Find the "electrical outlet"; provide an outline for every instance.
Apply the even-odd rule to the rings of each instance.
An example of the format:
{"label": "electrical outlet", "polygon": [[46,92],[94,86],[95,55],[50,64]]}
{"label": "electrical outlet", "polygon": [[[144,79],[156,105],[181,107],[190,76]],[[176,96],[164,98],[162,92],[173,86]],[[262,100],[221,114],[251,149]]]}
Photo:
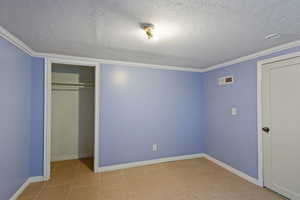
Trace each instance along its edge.
{"label": "electrical outlet", "polygon": [[152,151],[155,152],[158,150],[158,145],[157,144],[153,144],[152,147]]}

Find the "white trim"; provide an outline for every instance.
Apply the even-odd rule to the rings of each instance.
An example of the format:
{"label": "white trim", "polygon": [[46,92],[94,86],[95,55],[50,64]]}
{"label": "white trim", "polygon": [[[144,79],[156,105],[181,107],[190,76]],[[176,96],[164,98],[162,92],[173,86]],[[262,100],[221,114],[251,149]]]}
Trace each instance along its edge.
{"label": "white trim", "polygon": [[149,165],[166,162],[181,160],[193,159],[198,158],[202,158],[204,154],[200,153],[198,154],[184,155],[182,156],[168,157],[151,160],[142,161],[126,163],[122,164],[113,165],[101,167],[100,166],[97,170],[97,172],[101,172],[112,171],[116,170],[129,168],[141,166]]}
{"label": "white trim", "polygon": [[0,27],[0,36],[8,41],[14,45],[18,48],[22,50],[31,56],[33,56],[37,53],[35,52],[27,45],[12,34],[1,26]]}
{"label": "white trim", "polygon": [[261,84],[262,78],[262,67],[260,63],[258,61],[257,66],[257,133],[258,151],[258,181],[260,186],[263,186],[263,156],[262,139],[262,135],[261,131],[262,125],[262,103],[261,101],[262,97],[262,92]]}
{"label": "white trim", "polygon": [[96,62],[93,62],[81,60],[73,60],[53,58],[45,58],[44,82],[44,96],[45,94],[44,105],[44,176],[46,181],[50,178],[50,174],[51,140],[51,87],[52,89],[51,80],[52,70],[51,70],[53,62],[54,63],[64,64],[77,65],[95,67],[95,123],[94,138],[95,136],[94,157],[94,171],[96,171],[99,165],[99,141],[97,141],[100,137],[99,138],[100,131],[99,127],[100,105],[100,100],[99,96],[100,92],[100,64]]}
{"label": "white trim", "polygon": [[36,176],[32,177],[29,177],[28,179],[29,183],[41,182],[45,181],[45,177],[43,176]]}
{"label": "white trim", "polygon": [[17,200],[17,199],[22,193],[30,183],[28,178],[22,185],[13,195],[9,200]]}
{"label": "white trim", "polygon": [[130,67],[138,67],[156,69],[174,70],[181,71],[200,72],[204,71],[201,69],[194,68],[188,67],[182,67],[165,65],[149,64],[144,63],[132,62],[116,60],[103,59],[84,57],[75,56],[63,55],[54,54],[42,53],[36,53],[35,56],[38,57],[51,58],[64,59],[80,61],[85,60],[83,61],[97,62],[103,64],[113,64],[124,65]]}
{"label": "white trim", "polygon": [[253,59],[260,57],[269,55],[277,52],[295,47],[300,46],[300,40],[296,40],[298,41],[295,41],[281,45],[271,48],[265,50],[249,55],[245,56],[229,61],[215,65],[208,67],[203,69],[202,72],[205,72],[213,70],[220,68],[227,67],[231,65],[239,63]]}
{"label": "white trim", "polygon": [[100,165],[100,111],[101,99],[100,94],[101,94],[100,90],[101,86],[101,65],[98,63],[97,62],[95,69],[95,94],[94,92],[95,98],[95,113],[94,122],[95,120],[94,127],[95,131],[94,144],[94,168],[94,172],[97,172],[97,170]]}
{"label": "white trim", "polygon": [[234,168],[225,163],[214,158],[206,154],[204,154],[204,158],[205,158],[224,168],[225,169],[238,176],[256,185],[260,186],[262,185],[260,185],[258,180],[248,175],[243,172],[241,172],[241,171]]}
{"label": "white trim", "polygon": [[263,186],[264,185],[263,172],[263,142],[261,129],[263,125],[262,124],[262,69],[263,65],[280,61],[290,59],[297,57],[300,57],[300,52],[296,52],[294,53],[287,54],[280,56],[274,57],[267,59],[262,60],[257,62],[257,128],[258,148],[258,181],[259,185]]}
{"label": "white trim", "polygon": [[51,154],[50,148],[51,140],[50,134],[51,132],[51,61],[50,63],[48,59],[45,59],[44,74],[44,158],[43,156],[44,162],[44,175],[48,181],[49,177],[50,179],[50,164],[49,166]]}
{"label": "white trim", "polygon": [[34,177],[29,177],[21,186],[13,195],[9,200],[17,200],[17,199],[22,193],[30,183],[39,182],[40,182],[44,181],[44,177],[42,176],[38,176]]}
{"label": "white trim", "polygon": [[291,59],[296,57],[300,57],[300,51],[298,52],[296,52],[283,55],[270,58],[259,61],[258,60],[258,64],[262,65],[261,66],[265,64],[272,63],[284,60]]}

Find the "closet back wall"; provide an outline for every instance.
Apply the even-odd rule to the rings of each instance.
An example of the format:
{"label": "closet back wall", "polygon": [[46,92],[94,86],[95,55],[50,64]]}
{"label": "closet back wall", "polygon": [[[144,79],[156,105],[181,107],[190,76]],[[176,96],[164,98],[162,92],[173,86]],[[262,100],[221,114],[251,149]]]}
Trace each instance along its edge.
{"label": "closet back wall", "polygon": [[[141,161],[174,156],[202,153],[202,144],[203,110],[202,103],[203,85],[201,73],[181,71],[165,70],[136,67],[130,67],[119,65],[115,65],[103,64],[101,70],[101,96],[100,149],[100,165],[104,166],[137,161]],[[152,152],[152,144],[158,144],[158,151]]]}

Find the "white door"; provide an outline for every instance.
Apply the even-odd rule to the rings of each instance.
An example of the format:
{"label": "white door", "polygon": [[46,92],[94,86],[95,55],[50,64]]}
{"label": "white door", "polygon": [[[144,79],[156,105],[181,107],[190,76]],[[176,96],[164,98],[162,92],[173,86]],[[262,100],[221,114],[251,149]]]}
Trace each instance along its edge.
{"label": "white door", "polygon": [[269,188],[293,200],[300,200],[300,57],[296,58],[290,59],[263,65],[262,87],[263,125],[264,129],[263,134],[264,185]]}

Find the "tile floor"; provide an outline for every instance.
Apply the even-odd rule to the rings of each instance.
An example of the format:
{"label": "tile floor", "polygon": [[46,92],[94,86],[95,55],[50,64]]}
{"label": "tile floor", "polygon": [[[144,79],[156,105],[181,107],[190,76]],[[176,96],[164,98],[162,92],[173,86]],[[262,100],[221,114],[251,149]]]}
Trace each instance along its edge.
{"label": "tile floor", "polygon": [[48,182],[34,183],[30,184],[17,200],[278,200],[285,199],[270,191],[256,186],[232,174],[224,169],[205,159],[201,158],[188,160],[170,162],[146,166],[95,174],[91,171],[92,159],[71,160],[51,163],[51,178]]}

